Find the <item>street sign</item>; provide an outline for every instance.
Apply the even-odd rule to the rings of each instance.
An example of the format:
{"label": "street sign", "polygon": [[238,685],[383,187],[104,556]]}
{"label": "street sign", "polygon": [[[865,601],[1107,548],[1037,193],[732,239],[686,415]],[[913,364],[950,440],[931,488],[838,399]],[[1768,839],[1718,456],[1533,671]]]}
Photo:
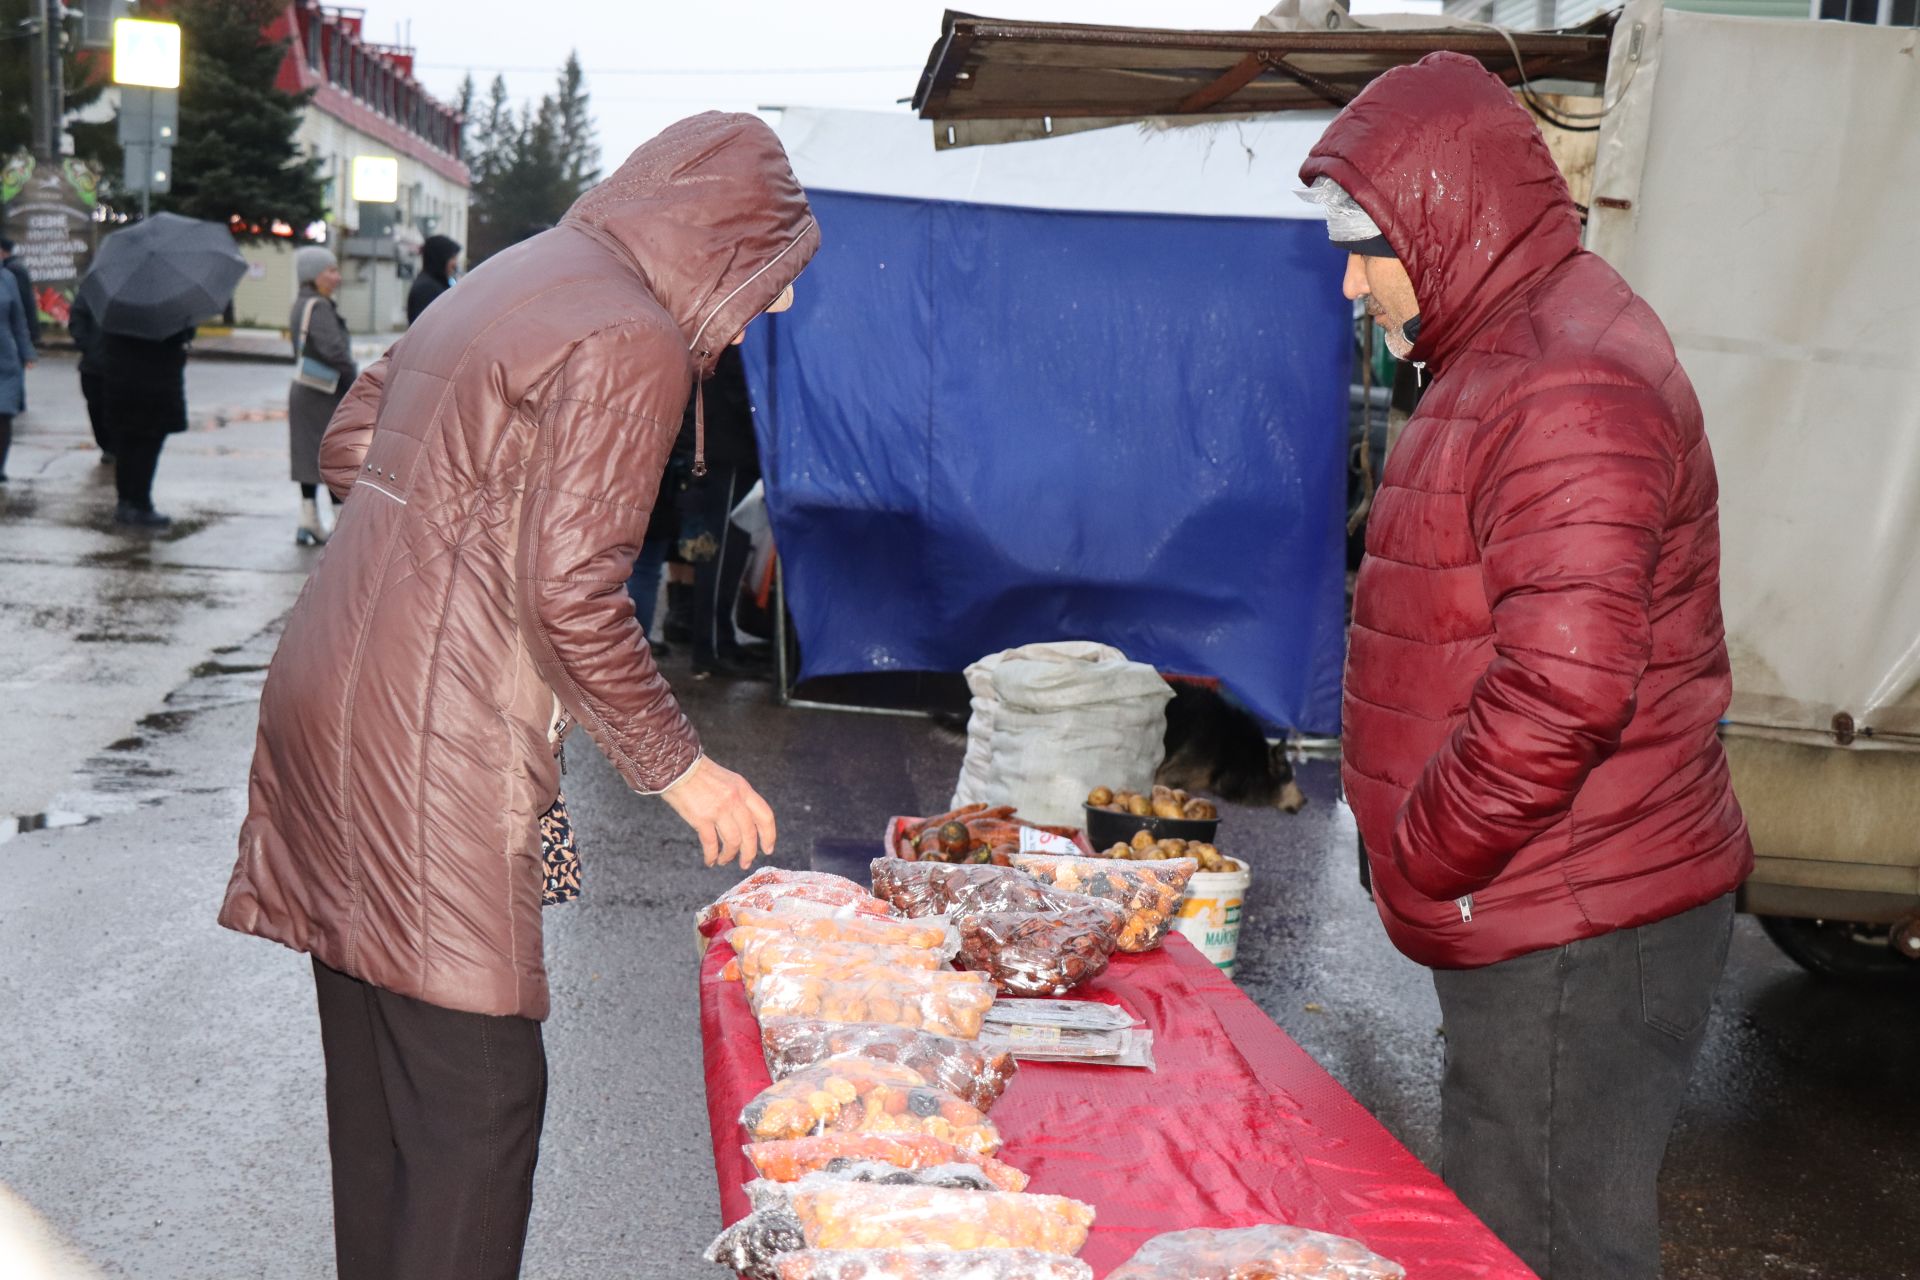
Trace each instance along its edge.
{"label": "street sign", "polygon": [[179,88],[181,72],[181,28],[175,23],[123,18],[114,23],[112,79],[116,84],[175,90]]}
{"label": "street sign", "polygon": [[178,90],[133,86],[126,86],[122,90],[117,134],[125,155],[124,182],[128,191],[141,193],[143,200],[143,211],[149,206],[151,194],[164,194],[171,190],[171,152],[178,135]]}

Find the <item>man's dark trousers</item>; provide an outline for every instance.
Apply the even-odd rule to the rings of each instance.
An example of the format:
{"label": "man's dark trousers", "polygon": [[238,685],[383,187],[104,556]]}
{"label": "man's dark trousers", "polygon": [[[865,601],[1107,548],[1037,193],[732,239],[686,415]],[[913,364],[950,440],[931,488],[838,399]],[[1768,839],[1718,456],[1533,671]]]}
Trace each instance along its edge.
{"label": "man's dark trousers", "polygon": [[522,1017],[499,1017],[449,1010],[374,987],[314,962],[324,1052],[339,1280],[513,1280],[519,1273],[546,1097],[546,1067],[539,1022]]}
{"label": "man's dark trousers", "polygon": [[1442,1096],[1442,1178],[1543,1280],[1657,1280],[1660,1274],[1657,1181],[1669,1134],[1681,1103],[1727,954],[1734,908],[1730,894],[1668,919],[1529,954],[1479,969],[1434,971],[1447,1041]]}

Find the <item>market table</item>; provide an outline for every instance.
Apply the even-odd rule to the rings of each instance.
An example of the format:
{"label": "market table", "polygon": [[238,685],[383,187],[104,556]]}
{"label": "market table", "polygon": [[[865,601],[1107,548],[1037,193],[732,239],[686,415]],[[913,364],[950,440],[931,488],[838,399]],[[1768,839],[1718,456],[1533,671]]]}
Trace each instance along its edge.
{"label": "market table", "polygon": [[[1449,1190],[1183,937],[1173,933],[1161,949],[1140,956],[1117,956],[1105,974],[1075,994],[1123,1005],[1153,1030],[1157,1071],[1025,1062],[991,1117],[1006,1143],[999,1157],[1032,1175],[1031,1191],[1067,1195],[1091,1203],[1099,1214],[1082,1256],[1103,1277],[1154,1234],[1195,1227],[1289,1223],[1352,1237],[1405,1266],[1412,1280],[1529,1280],[1533,1275]],[[733,1223],[750,1210],[742,1187],[756,1175],[743,1153],[738,1114],[769,1082],[755,1021],[740,984],[719,978],[732,949],[719,942],[704,957],[700,988],[708,1105],[724,1222]]]}

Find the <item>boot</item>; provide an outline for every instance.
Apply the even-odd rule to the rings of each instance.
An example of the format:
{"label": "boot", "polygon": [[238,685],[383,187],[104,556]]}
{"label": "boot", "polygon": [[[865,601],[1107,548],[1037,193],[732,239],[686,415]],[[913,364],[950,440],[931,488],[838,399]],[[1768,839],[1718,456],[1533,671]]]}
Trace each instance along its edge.
{"label": "boot", "polygon": [[302,497],[301,502],[301,518],[296,533],[296,544],[300,546],[317,546],[325,544],[330,533],[322,523],[316,498]]}
{"label": "boot", "polygon": [[666,591],[666,614],[662,627],[662,636],[671,643],[690,644],[693,640],[693,620],[694,586],[690,583],[674,583],[669,581]]}
{"label": "boot", "polygon": [[149,529],[161,529],[169,527],[172,523],[171,518],[148,507],[142,507],[123,501],[117,504],[114,519],[116,524]]}

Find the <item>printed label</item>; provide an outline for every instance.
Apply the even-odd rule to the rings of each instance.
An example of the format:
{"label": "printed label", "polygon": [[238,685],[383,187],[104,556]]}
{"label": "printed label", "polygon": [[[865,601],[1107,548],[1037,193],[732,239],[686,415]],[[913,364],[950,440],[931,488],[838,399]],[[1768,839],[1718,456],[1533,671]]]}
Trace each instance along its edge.
{"label": "printed label", "polygon": [[1075,855],[1082,852],[1070,838],[1028,827],[1020,827],[1019,850],[1023,853],[1034,853]]}

